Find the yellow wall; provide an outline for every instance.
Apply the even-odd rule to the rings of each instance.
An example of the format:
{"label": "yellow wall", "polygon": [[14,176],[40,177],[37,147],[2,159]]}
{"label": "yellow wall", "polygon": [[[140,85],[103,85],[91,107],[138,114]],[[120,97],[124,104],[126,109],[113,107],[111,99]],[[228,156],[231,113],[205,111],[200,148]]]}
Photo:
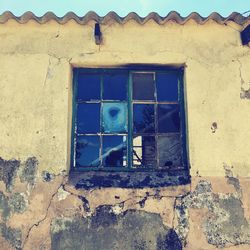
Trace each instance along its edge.
{"label": "yellow wall", "polygon": [[[231,22],[226,25],[220,25],[210,21],[203,25],[199,25],[192,21],[182,25],[171,22],[164,25],[158,25],[153,20],[141,26],[132,20],[123,25],[112,22],[101,26],[104,40],[102,45],[96,46],[93,35],[94,21],[83,26],[71,21],[61,26],[53,20],[46,24],[40,25],[33,20],[23,25],[11,20],[0,26],[0,140],[0,157],[7,159],[15,158],[24,161],[30,156],[35,156],[39,161],[39,171],[46,170],[56,173],[69,170],[70,145],[72,67],[99,67],[116,66],[133,63],[140,63],[174,65],[185,65],[185,83],[188,126],[188,146],[192,175],[213,176],[224,176],[224,165],[234,166],[234,174],[241,176],[250,176],[250,152],[249,148],[250,136],[250,99],[244,98],[244,90],[250,89],[250,47],[241,45],[239,30],[243,28]],[[217,130],[213,134],[211,128],[213,122],[217,123]]]}

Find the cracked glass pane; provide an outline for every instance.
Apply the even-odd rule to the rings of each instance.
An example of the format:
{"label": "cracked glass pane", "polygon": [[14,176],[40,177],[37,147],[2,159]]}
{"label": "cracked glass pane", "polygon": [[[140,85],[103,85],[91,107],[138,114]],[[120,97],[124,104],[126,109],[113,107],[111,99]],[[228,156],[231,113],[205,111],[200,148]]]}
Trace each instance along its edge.
{"label": "cracked glass pane", "polygon": [[154,108],[154,104],[134,104],[133,107],[133,129],[134,133],[151,133],[155,132],[155,121]]}
{"label": "cracked glass pane", "polygon": [[100,160],[99,156],[100,148],[100,137],[98,136],[77,136],[76,141],[76,167],[96,167],[100,165]]}
{"label": "cracked glass pane", "polygon": [[182,164],[182,147],[181,143],[180,134],[168,134],[170,135],[158,136],[157,144],[157,148],[159,160],[159,167],[162,168],[169,168],[179,166],[183,165]]}
{"label": "cracked glass pane", "polygon": [[127,137],[125,136],[103,136],[103,148],[102,152],[103,166],[106,167],[125,167],[127,164]]}
{"label": "cracked glass pane", "polygon": [[178,100],[178,78],[176,74],[168,74],[160,73],[156,75],[156,81],[157,95],[157,99],[159,102],[162,101],[177,102]]}
{"label": "cracked glass pane", "polygon": [[81,103],[83,104],[78,104],[77,109],[77,133],[79,134],[96,133],[100,132],[100,104],[94,103]]}
{"label": "cracked glass pane", "polygon": [[105,133],[122,133],[127,132],[127,104],[125,103],[103,103],[103,123],[102,125],[104,134]]}
{"label": "cracked glass pane", "polygon": [[155,146],[155,137],[153,136],[135,136],[133,139],[133,167],[156,167],[156,163]]}
{"label": "cracked glass pane", "polygon": [[158,131],[159,133],[178,132],[180,131],[180,120],[179,109],[179,105],[173,104],[159,104],[158,107]]}
{"label": "cracked glass pane", "polygon": [[79,74],[78,79],[78,80],[77,101],[83,101],[100,100],[100,92],[101,94],[100,87],[100,75],[86,74]]}
{"label": "cracked glass pane", "polygon": [[154,74],[150,73],[135,73],[132,75],[133,89],[133,100],[155,100],[155,91]]}
{"label": "cracked glass pane", "polygon": [[124,74],[113,74],[108,75],[104,75],[103,80],[103,100],[118,100],[123,101],[127,100],[127,88],[128,76]]}

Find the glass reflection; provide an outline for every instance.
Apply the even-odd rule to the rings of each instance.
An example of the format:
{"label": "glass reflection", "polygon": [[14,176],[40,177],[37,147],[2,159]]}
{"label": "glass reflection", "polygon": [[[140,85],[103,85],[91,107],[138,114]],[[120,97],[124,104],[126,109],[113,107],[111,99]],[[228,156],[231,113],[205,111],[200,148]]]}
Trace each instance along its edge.
{"label": "glass reflection", "polygon": [[117,75],[104,75],[103,80],[103,99],[106,100],[118,100],[123,101],[127,99],[127,88],[128,76],[126,75],[121,75],[115,74]]}
{"label": "glass reflection", "polygon": [[106,167],[125,167],[127,163],[127,158],[126,154],[127,150],[127,141],[126,136],[103,136],[103,148],[102,152],[103,166]]}
{"label": "glass reflection", "polygon": [[124,103],[104,103],[103,106],[103,132],[106,133],[122,133],[127,131],[127,105]]}
{"label": "glass reflection", "polygon": [[133,89],[133,100],[155,100],[155,89],[154,78],[154,74],[150,73],[135,73],[132,75]]}
{"label": "glass reflection", "polygon": [[180,137],[180,134],[171,134],[173,135],[160,136],[158,137],[157,144],[157,148],[159,160],[159,167],[164,168],[169,168],[179,166],[181,166],[182,160],[182,149]]}
{"label": "glass reflection", "polygon": [[100,104],[95,104],[97,103],[91,104],[93,103],[89,104],[81,103],[83,104],[78,104],[77,109],[77,132],[78,134],[95,133],[100,132]]}
{"label": "glass reflection", "polygon": [[154,104],[134,104],[133,107],[133,129],[134,133],[151,133],[155,132],[155,123],[154,108]]}
{"label": "glass reflection", "polygon": [[133,138],[133,166],[136,167],[155,167],[156,165],[155,145],[155,137],[153,136],[137,136]]}
{"label": "glass reflection", "polygon": [[79,74],[78,79],[77,101],[83,101],[100,100],[100,75],[83,74]]}
{"label": "glass reflection", "polygon": [[179,109],[179,105],[171,104],[173,105],[163,104],[159,104],[158,107],[158,132],[160,133],[175,132],[179,132],[180,130],[180,124]]}
{"label": "glass reflection", "polygon": [[178,78],[176,74],[166,74],[160,73],[156,75],[156,80],[157,96],[157,100],[160,101],[178,101]]}
{"label": "glass reflection", "polygon": [[100,165],[99,152],[100,144],[100,140],[99,136],[78,136],[76,139],[76,167],[96,167]]}

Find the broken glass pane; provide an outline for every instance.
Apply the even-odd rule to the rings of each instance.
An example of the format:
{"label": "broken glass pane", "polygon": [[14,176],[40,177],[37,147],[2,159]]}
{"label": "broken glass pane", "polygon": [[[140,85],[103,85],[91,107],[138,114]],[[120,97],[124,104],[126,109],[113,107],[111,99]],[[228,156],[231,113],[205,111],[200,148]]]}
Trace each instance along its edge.
{"label": "broken glass pane", "polygon": [[103,132],[106,133],[122,133],[127,131],[127,104],[125,103],[103,103],[103,128]]}
{"label": "broken glass pane", "polygon": [[104,75],[103,80],[103,99],[106,100],[118,100],[122,101],[127,100],[127,88],[128,76],[124,74],[116,74],[110,75],[112,74],[108,75]]}
{"label": "broken glass pane", "polygon": [[100,100],[100,95],[101,91],[100,90],[100,75],[83,74],[79,74],[78,79],[78,80],[77,101],[83,101]]}
{"label": "broken glass pane", "polygon": [[127,163],[127,149],[127,141],[126,136],[103,136],[103,148],[102,152],[103,166],[106,167],[125,167]]}
{"label": "broken glass pane", "polygon": [[155,89],[154,78],[154,74],[150,73],[135,73],[132,75],[133,87],[133,100],[155,100]]}
{"label": "broken glass pane", "polygon": [[78,104],[77,109],[77,132],[78,134],[95,133],[100,132],[100,104],[96,103],[81,103],[83,104]]}
{"label": "broken glass pane", "polygon": [[159,104],[158,107],[158,132],[160,133],[175,132],[179,132],[180,130],[180,124],[179,109],[179,105],[173,104]]}
{"label": "broken glass pane", "polygon": [[156,75],[156,81],[157,95],[157,99],[159,102],[162,101],[166,101],[173,102],[178,101],[178,78],[176,74],[168,74],[160,73]]}
{"label": "broken glass pane", "polygon": [[133,166],[136,167],[155,167],[156,165],[155,145],[155,137],[153,136],[135,136],[133,139]]}
{"label": "broken glass pane", "polygon": [[99,136],[77,136],[76,141],[76,167],[96,167],[100,165],[99,153],[100,145],[100,140]]}
{"label": "broken glass pane", "polygon": [[182,164],[182,147],[181,143],[180,134],[168,134],[170,135],[159,136],[157,142],[157,148],[159,160],[159,167],[164,168],[169,168],[179,166],[179,168]]}
{"label": "broken glass pane", "polygon": [[134,104],[133,107],[133,129],[134,133],[151,133],[155,132],[155,121],[154,108],[154,104]]}

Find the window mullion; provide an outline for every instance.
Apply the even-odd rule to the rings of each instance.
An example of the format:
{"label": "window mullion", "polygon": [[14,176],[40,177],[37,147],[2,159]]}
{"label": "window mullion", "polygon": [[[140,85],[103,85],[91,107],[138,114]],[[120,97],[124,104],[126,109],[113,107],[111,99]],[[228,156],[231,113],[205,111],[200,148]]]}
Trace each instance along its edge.
{"label": "window mullion", "polygon": [[132,74],[129,70],[128,75],[129,73],[128,88],[128,135],[127,152],[127,167],[130,168],[132,167],[133,161],[133,117],[132,110],[133,106],[132,101]]}
{"label": "window mullion", "polygon": [[100,149],[99,154],[100,164],[99,168],[102,168],[103,166],[103,156],[102,158],[103,150],[103,134],[102,130],[103,118],[103,73],[100,77],[100,92],[101,90],[100,97],[100,106],[101,110],[100,115]]}

